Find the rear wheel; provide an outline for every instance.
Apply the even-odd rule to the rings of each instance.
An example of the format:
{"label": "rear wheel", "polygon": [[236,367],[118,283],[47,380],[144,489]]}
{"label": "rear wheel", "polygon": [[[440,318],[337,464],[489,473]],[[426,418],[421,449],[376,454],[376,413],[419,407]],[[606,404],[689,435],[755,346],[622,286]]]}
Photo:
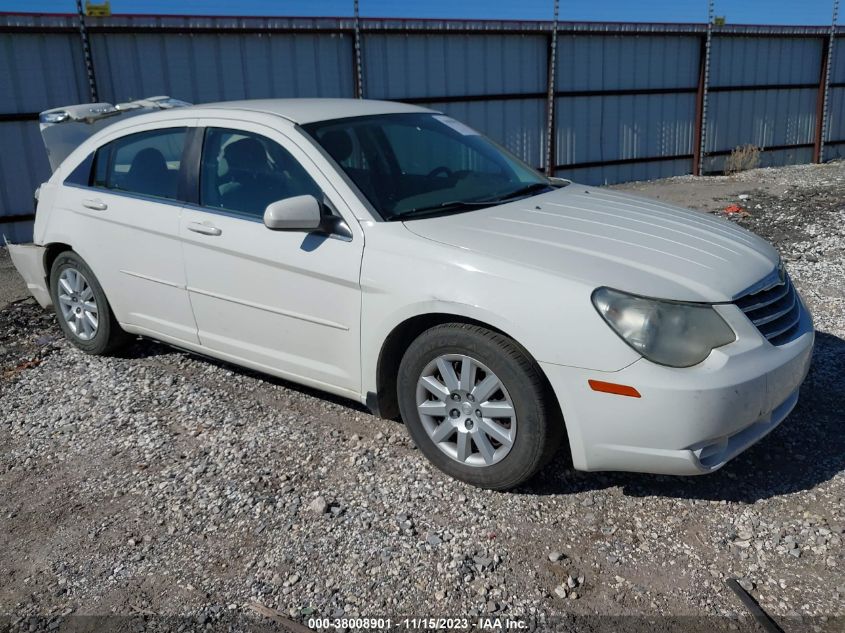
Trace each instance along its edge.
{"label": "rear wheel", "polygon": [[60,325],[65,335],[76,347],[89,354],[104,354],[112,351],[127,341],[128,336],[120,327],[115,319],[101,286],[91,270],[81,257],[71,250],[58,255],[51,268],[50,283],[51,294]]}
{"label": "rear wheel", "polygon": [[427,330],[410,345],[401,362],[397,383],[399,404],[403,419],[416,445],[439,469],[456,478],[484,488],[505,489],[514,487],[531,478],[556,451],[563,433],[562,423],[547,407],[547,389],[538,367],[515,342],[503,335],[478,326],[463,324],[444,324]]}

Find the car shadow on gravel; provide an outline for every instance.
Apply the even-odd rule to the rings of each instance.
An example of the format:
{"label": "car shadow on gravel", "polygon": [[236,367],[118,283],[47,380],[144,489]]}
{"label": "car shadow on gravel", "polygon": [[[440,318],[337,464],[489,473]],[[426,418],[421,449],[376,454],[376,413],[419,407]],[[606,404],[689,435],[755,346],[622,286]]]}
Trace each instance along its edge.
{"label": "car shadow on gravel", "polygon": [[267,384],[275,385],[300,394],[316,398],[363,413],[371,415],[370,411],[365,405],[344,397],[336,395],[283,379],[193,351],[187,350],[151,339],[140,338],[125,347],[115,352],[113,356],[126,360],[136,360],[182,354],[237,374],[248,377]]}
{"label": "car shadow on gravel", "polygon": [[662,476],[631,473],[585,473],[572,471],[563,456],[559,456],[533,482],[518,491],[529,494],[562,494],[620,487],[624,494],[637,497],[667,497],[749,503],[813,488],[828,481],[845,469],[845,434],[842,427],[845,414],[845,340],[817,330],[813,362],[796,407],[788,418],[768,436],[713,474],[695,477]]}

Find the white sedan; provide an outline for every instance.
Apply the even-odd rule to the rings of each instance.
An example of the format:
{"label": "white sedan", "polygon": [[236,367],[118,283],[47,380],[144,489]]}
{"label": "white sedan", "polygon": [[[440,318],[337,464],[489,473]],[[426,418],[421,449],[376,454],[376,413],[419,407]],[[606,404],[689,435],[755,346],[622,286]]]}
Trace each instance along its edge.
{"label": "white sedan", "polygon": [[402,418],[417,447],[443,472],[477,486],[506,490],[530,479],[564,443],[576,470],[623,470],[686,475],[712,472],[775,428],[792,410],[810,363],[814,337],[811,318],[772,245],[727,221],[652,201],[543,176],[476,131],[441,113],[401,103],[354,100],[252,100],[182,108],[166,100],[145,102],[154,112],[121,118],[111,106],[60,109],[43,114],[45,134],[90,124],[92,133],[68,134],[50,150],[55,173],[39,190],[33,244],[9,246],[14,262],[38,302],[56,309],[63,332],[79,349],[95,355],[110,352],[132,335],[139,335],[360,401],[378,415]]}

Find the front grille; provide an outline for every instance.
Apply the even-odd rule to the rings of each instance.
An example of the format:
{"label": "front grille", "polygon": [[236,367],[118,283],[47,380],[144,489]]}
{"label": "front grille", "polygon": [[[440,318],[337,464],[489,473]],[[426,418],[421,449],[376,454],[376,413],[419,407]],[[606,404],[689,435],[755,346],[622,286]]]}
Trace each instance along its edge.
{"label": "front grille", "polygon": [[788,275],[784,272],[782,276],[771,285],[758,291],[747,294],[733,301],[747,316],[765,338],[774,345],[781,345],[791,340],[797,332],[801,315],[801,307],[798,295]]}

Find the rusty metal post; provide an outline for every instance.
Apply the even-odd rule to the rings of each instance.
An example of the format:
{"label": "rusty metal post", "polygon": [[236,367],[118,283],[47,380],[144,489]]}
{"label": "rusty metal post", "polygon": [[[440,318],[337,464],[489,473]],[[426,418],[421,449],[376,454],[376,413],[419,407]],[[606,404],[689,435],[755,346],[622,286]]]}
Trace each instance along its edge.
{"label": "rusty metal post", "polygon": [[711,48],[714,17],[714,7],[713,0],[708,0],[708,20],[701,54],[696,111],[696,123],[693,153],[693,174],[699,176],[703,175],[704,161],[706,150],[707,114]]}
{"label": "rusty metal post", "polygon": [[77,0],[76,4],[77,8],[79,24],[79,29],[84,59],[89,87],[89,97],[91,102],[95,103],[99,101],[96,79],[88,34],[85,23],[85,14],[83,9],[82,0]]}
{"label": "rusty metal post", "polygon": [[698,84],[696,96],[693,148],[692,174],[700,176],[702,159],[703,115],[705,84],[706,72],[705,73],[706,57],[706,36],[702,36],[700,43]]}
{"label": "rusty metal post", "polygon": [[819,83],[816,102],[816,125],[814,137],[814,142],[812,162],[819,163],[822,161],[822,151],[824,132],[826,120],[825,112],[827,103],[827,97],[828,77],[830,57],[830,40],[826,39],[822,43],[822,48],[821,63],[819,75]]}
{"label": "rusty metal post", "polygon": [[354,0],[354,70],[355,74],[354,93],[355,98],[363,99],[364,95],[363,90],[363,75],[362,64],[361,39],[359,9],[359,0]]}
{"label": "rusty metal post", "polygon": [[822,58],[817,103],[816,123],[813,162],[820,163],[824,161],[824,145],[828,130],[829,102],[829,93],[831,69],[836,37],[836,25],[838,17],[839,0],[834,0],[831,26],[828,39],[823,43]]}
{"label": "rusty metal post", "polygon": [[549,45],[548,61],[547,98],[547,118],[545,164],[545,171],[547,176],[553,176],[556,159],[554,150],[555,130],[555,96],[556,74],[556,56],[558,33],[559,0],[554,0],[554,13]]}

